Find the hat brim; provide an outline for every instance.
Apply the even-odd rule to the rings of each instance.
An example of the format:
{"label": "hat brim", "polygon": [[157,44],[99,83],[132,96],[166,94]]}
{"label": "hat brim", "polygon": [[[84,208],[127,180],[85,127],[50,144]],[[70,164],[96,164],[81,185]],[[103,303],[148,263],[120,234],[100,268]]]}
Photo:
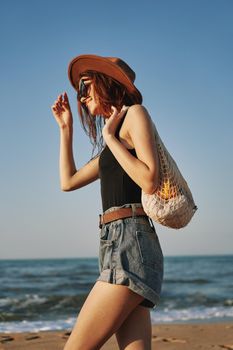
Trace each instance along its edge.
{"label": "hat brim", "polygon": [[80,79],[80,75],[86,71],[91,70],[106,74],[124,85],[130,93],[136,92],[141,95],[139,91],[133,83],[121,68],[112,62],[108,59],[104,57],[93,55],[80,55],[71,60],[68,67],[68,76],[71,83],[73,87],[77,90],[78,88],[78,84]]}

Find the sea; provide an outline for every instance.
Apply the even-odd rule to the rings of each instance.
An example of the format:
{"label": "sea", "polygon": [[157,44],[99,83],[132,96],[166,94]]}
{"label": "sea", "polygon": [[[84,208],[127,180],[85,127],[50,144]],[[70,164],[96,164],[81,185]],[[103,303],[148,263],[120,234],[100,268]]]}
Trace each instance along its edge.
{"label": "sea", "polygon": [[[33,332],[49,330],[71,330],[78,314],[87,296],[94,284],[99,274],[98,267],[98,258],[75,258],[73,259],[48,259],[26,260],[0,260],[0,332],[8,333],[13,332]],[[233,255],[215,256],[187,256],[165,257],[164,268],[164,280],[160,303],[155,309],[151,310],[152,324],[171,323],[219,322],[233,322]]]}

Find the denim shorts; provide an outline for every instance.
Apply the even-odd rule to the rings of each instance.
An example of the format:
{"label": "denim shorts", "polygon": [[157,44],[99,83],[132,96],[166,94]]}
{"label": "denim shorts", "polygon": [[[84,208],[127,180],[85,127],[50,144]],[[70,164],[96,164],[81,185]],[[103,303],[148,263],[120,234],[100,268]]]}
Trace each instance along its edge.
{"label": "denim shorts", "polygon": [[[99,250],[99,270],[100,274],[97,280],[103,281],[114,284],[124,285],[136,293],[144,297],[141,305],[150,308],[155,308],[158,304],[160,296],[163,277],[163,254],[160,245],[159,240],[152,222],[147,216],[137,216],[132,215],[132,217],[119,219],[103,225],[99,232],[100,237]],[[131,203],[116,207],[112,207],[106,210],[105,213],[113,211],[120,208],[129,207],[142,207],[141,203]]]}

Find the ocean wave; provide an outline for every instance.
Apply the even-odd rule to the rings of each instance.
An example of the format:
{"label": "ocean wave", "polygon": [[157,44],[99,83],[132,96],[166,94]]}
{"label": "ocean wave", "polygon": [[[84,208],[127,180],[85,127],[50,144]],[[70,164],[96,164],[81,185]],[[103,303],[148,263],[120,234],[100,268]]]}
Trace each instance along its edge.
{"label": "ocean wave", "polygon": [[160,310],[159,308],[156,310],[152,310],[151,315],[152,323],[182,322],[187,321],[185,322],[198,321],[222,321],[228,319],[233,320],[233,307],[214,307],[206,308],[192,307],[194,308],[180,309],[172,309],[174,310],[166,309]]}
{"label": "ocean wave", "polygon": [[[83,258],[85,259],[59,259],[12,261],[0,261],[0,283],[1,287],[0,294],[0,330],[5,322],[6,329],[10,326],[26,331],[27,326],[31,330],[68,329],[74,320],[96,280],[98,272],[98,259]],[[165,271],[161,299],[155,314],[152,310],[154,322],[188,322],[192,320],[212,320],[232,318],[232,311],[233,305],[232,292],[233,284],[231,280],[233,256],[214,257],[165,257]]]}
{"label": "ocean wave", "polygon": [[42,303],[46,302],[46,297],[42,297],[36,294],[31,295],[27,295],[27,293],[24,297],[14,298],[9,297],[3,298],[0,299],[0,307],[4,307],[13,306],[15,309],[20,308],[26,308],[29,306],[42,304]]}
{"label": "ocean wave", "polygon": [[50,331],[69,330],[73,328],[76,319],[74,318],[68,318],[66,319],[54,320],[32,321],[25,320],[18,322],[17,321],[11,322],[0,322],[0,332],[5,333],[14,333],[29,332]]}
{"label": "ocean wave", "polygon": [[[49,295],[29,294],[18,296],[0,298],[0,321],[8,321],[21,320],[25,318],[30,321],[38,319],[38,314],[41,320],[49,318],[52,319],[75,315],[79,312],[88,294],[86,293],[80,293],[79,289],[80,294],[74,295]],[[173,310],[180,310],[194,308],[204,308],[223,307],[230,310],[233,305],[233,299],[225,297],[222,298],[209,296],[203,293],[195,292],[188,294],[183,293],[178,296],[173,294],[165,293],[161,296],[160,305],[160,310],[169,310],[170,313]]]}
{"label": "ocean wave", "polygon": [[[151,318],[152,324],[165,323],[181,323],[204,322],[212,322],[233,321],[233,307],[194,308],[182,309],[179,310],[175,309],[171,310],[167,309],[161,310],[159,306],[158,308],[151,311]],[[71,330],[75,323],[77,317],[67,317],[67,318],[52,320],[38,320],[30,321],[26,320],[9,322],[2,322],[0,317],[0,332],[5,333],[9,333],[16,332],[14,333],[29,332],[50,331],[67,330]]]}
{"label": "ocean wave", "polygon": [[51,319],[57,317],[64,315],[76,314],[81,308],[87,296],[86,292],[85,294],[60,296],[62,295],[54,295],[46,297],[37,295],[37,294],[21,296],[17,298],[15,297],[8,297],[0,299],[0,306],[1,310],[0,315],[0,320],[5,321],[11,321],[26,318],[31,321],[37,319],[39,314],[41,319],[45,319],[49,313]]}
{"label": "ocean wave", "polygon": [[216,295],[216,294],[209,295],[198,291],[191,293],[186,293],[185,291],[176,295],[173,290],[166,289],[168,290],[163,291],[160,302],[160,305],[164,308],[175,309],[179,309],[193,307],[212,307],[229,306],[233,306],[233,300],[225,295],[225,296]]}

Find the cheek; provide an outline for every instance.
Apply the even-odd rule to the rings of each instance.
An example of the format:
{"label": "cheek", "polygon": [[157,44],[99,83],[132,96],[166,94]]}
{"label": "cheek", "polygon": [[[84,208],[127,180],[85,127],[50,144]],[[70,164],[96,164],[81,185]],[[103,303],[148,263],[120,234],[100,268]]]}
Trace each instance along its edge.
{"label": "cheek", "polygon": [[104,111],[101,105],[101,103],[99,99],[97,93],[96,95],[94,91],[93,92],[93,101],[95,105],[95,114],[98,115],[102,115],[108,117],[111,115],[111,111],[108,112]]}
{"label": "cheek", "polygon": [[101,108],[102,110],[101,105],[101,104],[97,95],[95,93],[93,96],[93,101],[96,107],[96,109],[98,112],[98,114],[101,114]]}
{"label": "cheek", "polygon": [[99,105],[100,104],[98,96],[95,92],[93,92],[92,97],[93,97],[93,101],[97,104]]}

